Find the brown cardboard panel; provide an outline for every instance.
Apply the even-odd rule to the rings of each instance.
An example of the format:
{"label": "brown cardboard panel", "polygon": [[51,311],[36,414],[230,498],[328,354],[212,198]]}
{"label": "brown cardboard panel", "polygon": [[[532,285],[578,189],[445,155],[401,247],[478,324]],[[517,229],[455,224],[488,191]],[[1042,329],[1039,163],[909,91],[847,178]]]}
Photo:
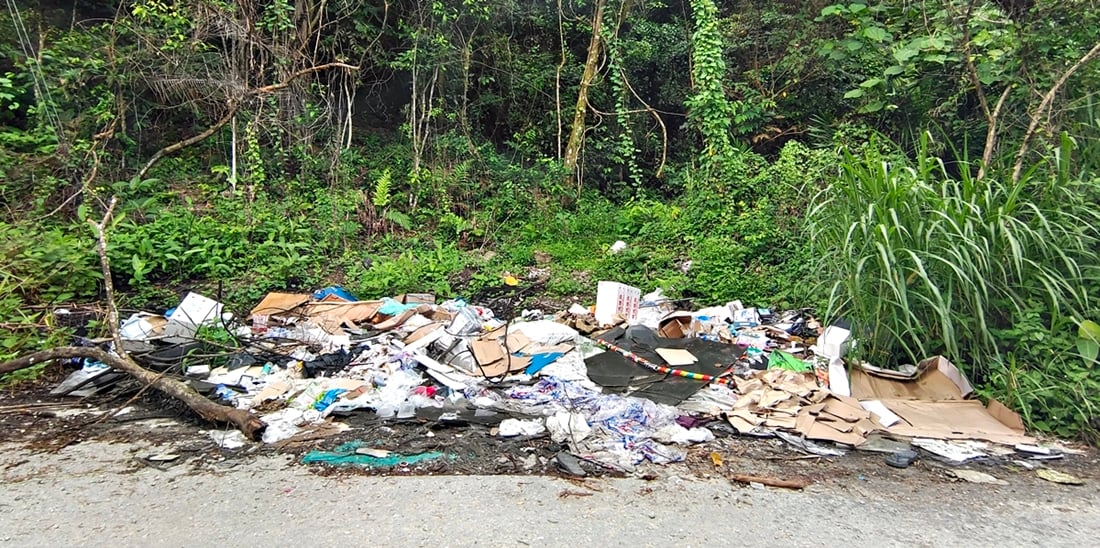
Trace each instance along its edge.
{"label": "brown cardboard panel", "polygon": [[693,320],[690,312],[674,312],[659,321],[658,333],[662,338],[677,339],[685,337],[690,330]]}
{"label": "brown cardboard panel", "polygon": [[499,377],[507,374],[521,371],[527,368],[530,364],[531,359],[529,357],[513,356],[509,357],[505,355],[505,358],[486,366],[480,368],[475,372],[481,373],[486,377]]}
{"label": "brown cardboard panel", "polygon": [[827,412],[823,412],[816,416],[816,422],[823,424],[840,432],[846,433],[854,431],[854,424],[848,422],[841,418]]}
{"label": "brown cardboard panel", "polygon": [[870,419],[862,419],[858,422],[855,425],[854,431],[863,435],[866,437],[870,433],[883,430],[881,424],[872,418]]}
{"label": "brown cardboard panel", "polygon": [[815,421],[810,428],[808,432],[804,434],[808,439],[833,441],[850,445],[857,446],[863,443],[865,439],[862,435],[854,431],[848,432],[841,432],[820,421]]}
{"label": "brown cardboard panel", "polygon": [[942,401],[936,402],[913,400],[883,400],[884,405],[903,419],[904,423],[898,423],[887,430],[891,433],[911,437],[924,437],[938,439],[977,439],[1006,444],[1034,443],[1034,439],[1005,425],[987,411],[980,402],[972,400]]}
{"label": "brown cardboard panel", "polygon": [[497,341],[481,339],[474,339],[469,342],[470,349],[475,359],[481,366],[486,367],[504,359],[506,355],[503,348]]}
{"label": "brown cardboard panel", "polygon": [[310,301],[312,295],[306,294],[296,294],[272,292],[266,295],[256,307],[251,310],[250,315],[284,315],[289,313],[300,306]]}
{"label": "brown cardboard panel", "polygon": [[435,304],[435,295],[426,293],[412,293],[408,294],[403,294],[395,297],[395,300],[403,304]]}
{"label": "brown cardboard panel", "polygon": [[415,342],[443,327],[442,323],[435,322],[433,323],[427,324],[418,328],[405,338],[404,343],[407,345]]}
{"label": "brown cardboard panel", "polygon": [[790,416],[781,416],[771,415],[764,422],[765,426],[773,428],[794,429],[796,426],[797,421],[796,417]]}
{"label": "brown cardboard panel", "polygon": [[942,356],[935,356],[921,361],[918,365],[918,370],[922,371],[935,369],[954,382],[959,389],[963,397],[967,397],[973,392],[973,388],[964,374],[951,362]]}
{"label": "brown cardboard panel", "polygon": [[815,421],[815,416],[806,409],[805,408],[797,415],[795,429],[804,436],[809,433]]}
{"label": "brown cardboard panel", "polygon": [[937,369],[931,369],[916,379],[907,381],[880,377],[869,374],[858,367],[854,367],[849,372],[852,396],[860,400],[872,399],[906,399],[931,401],[952,400],[962,400],[963,396],[958,386],[949,378]]}
{"label": "brown cardboard panel", "polygon": [[770,408],[781,402],[789,399],[792,397],[790,393],[780,390],[764,390],[759,401],[759,406],[765,408]]}
{"label": "brown cardboard panel", "polygon": [[763,423],[765,419],[747,410],[742,409],[730,412],[726,415],[729,417],[739,417],[745,421],[753,425],[758,425]]}
{"label": "brown cardboard panel", "polygon": [[826,403],[818,403],[810,405],[801,408],[811,414],[815,415],[819,413],[825,409]]}
{"label": "brown cardboard panel", "polygon": [[357,302],[314,302],[305,307],[305,314],[312,319],[318,319],[344,325],[349,322],[354,324],[374,318],[382,304],[381,301],[359,301]]}
{"label": "brown cardboard panel", "polygon": [[756,425],[739,415],[729,415],[727,420],[740,434],[745,434],[755,429]]}
{"label": "brown cardboard panel", "polygon": [[1021,417],[1015,412],[998,401],[991,399],[987,405],[987,411],[997,420],[1009,428],[1020,433],[1024,433],[1026,429]]}
{"label": "brown cardboard panel", "polygon": [[375,325],[375,328],[383,331],[393,329],[402,325],[410,318],[417,314],[429,313],[434,308],[430,305],[420,305],[416,308],[407,310],[396,316],[391,317]]}
{"label": "brown cardboard panel", "polygon": [[764,383],[758,379],[743,379],[740,377],[735,376],[733,379],[739,394],[748,394],[762,388]]}
{"label": "brown cardboard panel", "polygon": [[870,413],[858,406],[858,402],[855,408],[838,399],[830,398],[825,402],[824,412],[840,418],[848,422],[856,422],[870,417]]}

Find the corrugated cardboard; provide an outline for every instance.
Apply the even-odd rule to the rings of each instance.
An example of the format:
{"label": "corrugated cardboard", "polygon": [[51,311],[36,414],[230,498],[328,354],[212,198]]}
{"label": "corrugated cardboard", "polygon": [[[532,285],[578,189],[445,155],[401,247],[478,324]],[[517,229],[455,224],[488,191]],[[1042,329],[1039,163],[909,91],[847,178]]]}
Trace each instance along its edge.
{"label": "corrugated cardboard", "polygon": [[702,326],[698,321],[694,320],[690,312],[672,312],[659,321],[658,334],[661,338],[675,339],[685,338],[690,332],[702,331]]}
{"label": "corrugated cardboard", "polygon": [[1006,426],[1011,429],[1018,432],[1023,433],[1026,429],[1022,419],[1018,414],[998,401],[991,399],[988,403],[986,409],[993,417]]}
{"label": "corrugated cardboard", "polygon": [[866,439],[863,435],[854,431],[842,432],[830,427],[828,423],[818,421],[814,421],[807,432],[801,432],[806,438],[814,440],[825,440],[855,446],[862,444]]}
{"label": "corrugated cardboard", "polygon": [[861,400],[907,399],[932,401],[951,400],[963,400],[963,394],[957,385],[949,378],[937,369],[929,370],[913,380],[898,380],[872,375],[857,366],[850,370],[851,395]]}
{"label": "corrugated cardboard", "polygon": [[1034,439],[996,419],[980,402],[973,400],[943,401],[936,402],[912,400],[884,400],[883,404],[904,420],[888,429],[890,433],[904,436],[943,439],[979,439],[999,443],[1013,445],[1023,443],[1034,443]]}
{"label": "corrugated cardboard", "polygon": [[395,297],[395,300],[403,304],[435,304],[435,295],[426,293],[412,293],[408,294],[403,294]]}
{"label": "corrugated cardboard", "polygon": [[326,302],[311,302],[303,308],[305,315],[314,323],[331,333],[336,333],[343,327],[356,328],[360,322],[368,321],[374,318],[382,304],[382,301],[369,301],[347,302],[332,301]]}
{"label": "corrugated cardboard", "polygon": [[274,292],[266,295],[260,303],[250,312],[250,316],[257,315],[278,316],[290,313],[311,300],[311,295],[307,294],[300,294],[280,293]]}

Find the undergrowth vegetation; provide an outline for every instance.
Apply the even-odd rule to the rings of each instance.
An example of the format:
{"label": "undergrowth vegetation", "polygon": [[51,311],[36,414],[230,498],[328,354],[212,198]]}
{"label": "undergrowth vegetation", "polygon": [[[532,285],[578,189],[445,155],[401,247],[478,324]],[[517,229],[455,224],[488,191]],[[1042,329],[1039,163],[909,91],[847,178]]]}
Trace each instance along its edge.
{"label": "undergrowth vegetation", "polygon": [[828,316],[852,319],[859,342],[857,357],[878,364],[914,363],[928,356],[944,354],[984,385],[983,394],[1011,402],[1037,428],[1067,435],[1087,429],[1100,415],[1094,394],[1100,386],[1090,357],[1079,354],[1075,342],[1081,322],[1100,317],[1100,207],[1100,180],[1079,180],[1068,159],[1074,155],[1074,143],[1066,137],[1048,160],[1035,165],[1014,182],[1009,173],[994,173],[977,180],[977,167],[965,157],[953,158],[951,165],[930,153],[934,143],[925,135],[912,159],[888,144],[866,147],[862,154],[845,153],[840,176],[819,197],[808,219],[820,277],[829,284]]}
{"label": "undergrowth vegetation", "polygon": [[[337,283],[366,299],[412,291],[471,298],[515,275],[547,301],[591,303],[598,280],[614,280],[665,293],[700,307],[733,300],[780,309],[814,307],[823,318],[847,318],[857,327],[857,357],[888,367],[942,352],[968,371],[984,398],[998,398],[1021,413],[1031,428],[1066,436],[1096,435],[1098,374],[1100,108],[1093,99],[1100,72],[1100,12],[1086,1],[780,2],[569,0],[553,3],[460,0],[372,2],[212,0],[125,2],[31,3],[0,22],[0,359],[58,343],[68,337],[51,308],[102,300],[103,282],[90,227],[113,195],[120,200],[107,236],[112,279],[125,309],[164,310],[191,289],[216,298],[241,315],[271,290],[306,291]],[[930,139],[930,127],[950,137]]]}

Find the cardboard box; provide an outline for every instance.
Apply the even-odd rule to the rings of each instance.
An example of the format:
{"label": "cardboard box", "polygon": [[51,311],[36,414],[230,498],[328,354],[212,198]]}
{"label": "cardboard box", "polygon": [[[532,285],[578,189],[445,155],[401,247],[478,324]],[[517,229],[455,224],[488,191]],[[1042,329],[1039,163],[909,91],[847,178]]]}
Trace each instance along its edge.
{"label": "cardboard box", "polygon": [[435,304],[436,299],[435,295],[426,293],[409,293],[398,296],[394,299],[403,304]]}
{"label": "cardboard box", "polygon": [[702,328],[701,324],[695,320],[690,312],[672,312],[659,322],[658,333],[662,338],[677,339],[687,337],[690,333],[698,333]]}
{"label": "cardboard box", "polygon": [[640,289],[616,282],[606,281],[598,282],[595,318],[602,325],[611,325],[617,323],[621,319],[631,322],[637,319],[639,311],[641,296]]}

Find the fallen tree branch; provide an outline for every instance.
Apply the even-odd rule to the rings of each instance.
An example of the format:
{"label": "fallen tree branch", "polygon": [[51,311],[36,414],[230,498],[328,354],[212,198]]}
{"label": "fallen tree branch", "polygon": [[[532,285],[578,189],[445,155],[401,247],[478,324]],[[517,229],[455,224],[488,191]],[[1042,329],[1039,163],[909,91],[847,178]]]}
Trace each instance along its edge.
{"label": "fallen tree branch", "polygon": [[1035,112],[1031,116],[1030,123],[1023,137],[1017,154],[1012,176],[1012,183],[1018,182],[1023,170],[1023,164],[1027,153],[1030,140],[1036,132],[1041,120],[1045,117],[1045,113],[1050,109],[1055,97],[1060,89],[1075,72],[1094,58],[1100,55],[1100,43],[1096,43],[1084,56],[1066,70],[1046,93]]}
{"label": "fallen tree branch", "polygon": [[810,480],[801,478],[790,480],[786,480],[770,477],[736,474],[731,478],[735,481],[746,484],[753,483],[758,483],[769,486],[782,488],[795,489],[804,489],[813,483]]}
{"label": "fallen tree branch", "polygon": [[174,379],[164,377],[142,367],[130,359],[116,356],[97,348],[89,347],[61,347],[31,354],[9,361],[0,363],[0,375],[16,371],[50,361],[69,358],[89,358],[101,361],[113,368],[126,373],[140,381],[181,402],[205,420],[218,423],[227,423],[237,427],[247,438],[257,440],[267,426],[251,412],[221,405],[207,399],[185,384]]}

